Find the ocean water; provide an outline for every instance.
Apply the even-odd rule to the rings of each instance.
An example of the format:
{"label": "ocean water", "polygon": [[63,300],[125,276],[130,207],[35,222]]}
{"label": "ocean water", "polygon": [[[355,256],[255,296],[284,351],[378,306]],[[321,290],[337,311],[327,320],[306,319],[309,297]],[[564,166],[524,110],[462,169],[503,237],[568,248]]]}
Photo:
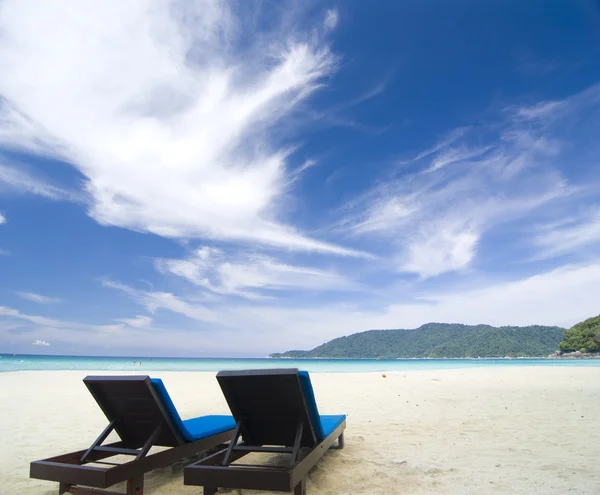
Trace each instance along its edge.
{"label": "ocean water", "polygon": [[166,371],[209,371],[268,368],[298,368],[313,372],[364,372],[448,369],[480,367],[537,366],[570,367],[600,366],[600,359],[574,360],[530,359],[315,359],[220,359],[204,358],[106,357],[56,356],[24,355],[0,354],[0,372],[31,370],[64,370],[149,372]]}

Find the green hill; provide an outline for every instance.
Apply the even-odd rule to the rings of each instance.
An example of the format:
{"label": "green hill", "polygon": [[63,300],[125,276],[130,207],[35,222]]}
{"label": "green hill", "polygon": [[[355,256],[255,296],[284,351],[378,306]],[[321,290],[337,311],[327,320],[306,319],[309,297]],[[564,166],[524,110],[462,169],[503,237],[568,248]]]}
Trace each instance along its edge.
{"label": "green hill", "polygon": [[269,355],[273,358],[450,358],[477,357],[545,357],[557,350],[558,343],[563,340],[565,329],[558,327],[539,326],[517,327],[495,327],[487,325],[474,325],[428,323],[415,330],[372,330],[337,338],[308,351],[295,350]]}
{"label": "green hill", "polygon": [[596,316],[588,319],[575,325],[565,333],[565,339],[559,343],[559,349],[564,352],[572,352],[579,351],[585,353],[600,353],[600,316]]}

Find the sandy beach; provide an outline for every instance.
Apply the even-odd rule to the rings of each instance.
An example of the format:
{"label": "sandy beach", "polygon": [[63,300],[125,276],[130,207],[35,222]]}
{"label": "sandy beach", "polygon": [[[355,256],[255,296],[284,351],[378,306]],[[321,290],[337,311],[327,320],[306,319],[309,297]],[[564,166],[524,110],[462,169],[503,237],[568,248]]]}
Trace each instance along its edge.
{"label": "sandy beach", "polygon": [[[321,414],[348,413],[345,449],[330,451],[309,475],[308,492],[313,495],[372,494],[483,494],[545,494],[557,493],[600,494],[600,472],[597,465],[600,452],[600,367],[576,368],[517,367],[403,372],[382,373],[311,373]],[[87,447],[106,425],[106,420],[80,380],[88,373],[77,371],[36,371],[0,373],[0,466],[0,493],[8,495],[48,495],[58,493],[57,483],[28,479],[29,461]],[[204,414],[224,414],[228,412],[213,373],[162,372],[153,375],[162,377],[184,419]],[[183,486],[182,464],[147,474],[145,494],[151,495],[201,494],[201,488]]]}

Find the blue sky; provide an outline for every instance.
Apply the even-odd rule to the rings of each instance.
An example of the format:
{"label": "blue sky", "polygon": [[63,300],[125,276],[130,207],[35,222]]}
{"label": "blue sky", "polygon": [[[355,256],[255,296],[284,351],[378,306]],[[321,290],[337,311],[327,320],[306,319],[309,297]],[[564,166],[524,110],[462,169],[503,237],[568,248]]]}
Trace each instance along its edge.
{"label": "blue sky", "polygon": [[212,0],[159,2],[80,2],[4,0],[0,10],[0,352],[72,354],[202,356],[259,356],[292,348],[311,348],[331,338],[373,328],[413,328],[430,321],[526,325],[534,323],[569,326],[600,311],[600,5],[593,1],[466,1],[229,2]]}

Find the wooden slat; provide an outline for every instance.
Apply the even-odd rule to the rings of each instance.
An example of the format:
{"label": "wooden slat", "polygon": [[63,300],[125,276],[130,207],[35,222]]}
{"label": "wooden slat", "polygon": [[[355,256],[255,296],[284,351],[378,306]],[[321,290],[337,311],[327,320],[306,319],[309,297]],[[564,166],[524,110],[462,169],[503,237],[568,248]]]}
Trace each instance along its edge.
{"label": "wooden slat", "polygon": [[109,491],[95,488],[82,487],[78,486],[71,486],[67,491],[73,495],[123,495],[125,494],[113,491]]}
{"label": "wooden slat", "polygon": [[115,422],[113,419],[101,434],[81,457],[79,462],[80,464],[84,463],[91,452],[94,451],[97,446],[102,444],[113,430]]}
{"label": "wooden slat", "polygon": [[196,464],[184,468],[184,484],[189,485],[210,486],[223,487],[235,489],[243,489],[266,490],[288,492],[292,490],[290,470],[284,469],[260,466],[250,467],[239,467],[233,463],[228,466],[204,466],[200,464]]}
{"label": "wooden slat", "polygon": [[72,484],[80,484],[104,488],[111,485],[106,482],[108,469],[83,465],[68,464],[44,461],[37,461],[30,464],[30,477],[33,478]]}
{"label": "wooden slat", "polygon": [[293,453],[293,448],[284,447],[268,446],[250,446],[242,445],[233,448],[234,451],[241,451],[251,453],[249,452],[266,453]]}
{"label": "wooden slat", "polygon": [[107,472],[107,481],[109,486],[131,478],[137,475],[170,465],[178,460],[194,456],[215,446],[223,443],[230,439],[233,430],[231,430],[194,442],[188,443],[152,454],[137,460],[133,460],[111,469]]}
{"label": "wooden slat", "polygon": [[111,447],[107,446],[97,446],[93,449],[96,451],[105,452],[116,454],[129,455],[137,456],[141,452],[136,449],[122,448]]}

